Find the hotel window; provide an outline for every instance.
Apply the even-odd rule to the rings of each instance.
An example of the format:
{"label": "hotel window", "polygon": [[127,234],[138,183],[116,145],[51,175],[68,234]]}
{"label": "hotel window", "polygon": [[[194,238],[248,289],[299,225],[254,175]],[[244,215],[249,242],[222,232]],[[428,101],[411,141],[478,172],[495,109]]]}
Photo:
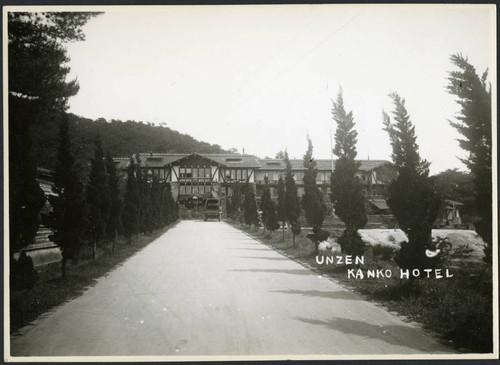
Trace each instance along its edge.
{"label": "hotel window", "polygon": [[230,172],[230,176],[231,180],[237,179],[236,178],[236,172],[235,170],[231,170]]}
{"label": "hotel window", "polygon": [[185,167],[181,167],[180,170],[180,178],[192,178],[192,169],[190,168]]}
{"label": "hotel window", "polygon": [[180,185],[179,190],[179,194],[181,195],[185,195],[186,193],[186,186],[182,185]]}
{"label": "hotel window", "polygon": [[198,168],[193,168],[192,171],[192,177],[195,179],[199,178],[198,177]]}
{"label": "hotel window", "polygon": [[199,190],[197,185],[195,185],[191,188],[193,189],[192,192],[194,195],[198,195],[199,194]]}
{"label": "hotel window", "polygon": [[186,185],[186,193],[187,195],[191,195],[192,193],[192,186],[190,185]]}
{"label": "hotel window", "polygon": [[244,169],[243,171],[242,169],[242,179],[247,180],[248,176],[248,170]]}

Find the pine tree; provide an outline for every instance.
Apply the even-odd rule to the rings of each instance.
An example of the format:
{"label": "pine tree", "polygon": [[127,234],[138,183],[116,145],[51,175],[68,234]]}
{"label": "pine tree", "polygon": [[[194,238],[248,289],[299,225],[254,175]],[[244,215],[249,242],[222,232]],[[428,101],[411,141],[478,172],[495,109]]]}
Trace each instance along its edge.
{"label": "pine tree", "polygon": [[87,188],[87,202],[89,209],[89,232],[92,243],[92,257],[95,261],[96,250],[97,246],[104,237],[106,230],[106,223],[109,219],[111,200],[108,180],[101,140],[98,134],[95,141],[94,157],[91,161],[91,169],[89,177],[89,182]]}
{"label": "pine tree", "polygon": [[131,157],[127,172],[127,178],[123,212],[122,213],[122,219],[125,236],[130,244],[132,236],[138,234],[139,230],[139,195],[136,177],[136,165],[133,157]]}
{"label": "pine tree", "polygon": [[308,135],[308,148],[303,158],[303,164],[306,169],[303,179],[305,193],[302,199],[302,206],[305,212],[305,216],[308,223],[313,229],[313,238],[312,240],[315,244],[316,252],[318,254],[319,244],[324,238],[325,234],[321,228],[324,220],[326,216],[327,208],[320,191],[316,184],[317,171],[316,162],[313,158],[312,154],[313,150],[312,142]]}
{"label": "pine tree", "polygon": [[283,178],[280,176],[278,181],[277,190],[278,195],[277,210],[277,217],[279,222],[281,222],[283,237],[283,242],[285,238],[284,234],[285,230],[286,215],[285,198],[286,195],[285,186],[285,184]]}
{"label": "pine tree", "polygon": [[297,188],[295,182],[294,175],[292,171],[292,167],[287,151],[285,151],[285,156],[284,160],[286,168],[285,173],[285,198],[284,202],[285,208],[285,216],[288,223],[292,228],[293,240],[293,244],[295,248],[295,236],[300,233],[300,229],[299,218],[301,210],[299,198],[297,194]]}
{"label": "pine tree", "polygon": [[272,203],[269,184],[268,178],[266,175],[264,178],[265,184],[263,192],[261,196],[260,209],[262,212],[262,220],[264,227],[264,232],[267,227],[267,226],[266,222],[272,208],[270,204]]}
{"label": "pine tree", "polygon": [[384,129],[389,133],[392,149],[392,159],[398,174],[397,178],[390,183],[389,190],[389,198],[387,202],[394,214],[402,230],[407,234],[408,242],[403,242],[400,250],[394,259],[402,269],[424,269],[428,263],[425,253],[426,248],[431,248],[431,238],[432,226],[437,216],[440,205],[440,198],[434,190],[429,174],[429,163],[421,158],[418,151],[414,127],[405,108],[405,101],[396,92],[390,95],[395,107],[393,114],[396,122],[392,123],[388,115],[384,112]]}
{"label": "pine tree", "polygon": [[244,220],[246,224],[250,226],[253,224],[257,227],[259,223],[259,219],[257,209],[257,204],[256,202],[254,189],[253,184],[247,183],[245,187],[245,198],[243,203],[244,215]]}
{"label": "pine tree", "polygon": [[63,114],[60,126],[59,137],[58,159],[54,177],[53,195],[49,196],[49,201],[52,207],[52,211],[44,217],[44,221],[47,226],[51,228],[54,233],[48,237],[59,246],[62,252],[62,277],[66,277],[66,268],[67,260],[77,260],[82,243],[81,239],[86,227],[86,222],[87,210],[83,190],[83,186],[78,179],[74,166],[74,159],[71,150],[69,132],[69,127],[67,117]]}
{"label": "pine tree", "polygon": [[346,113],[341,90],[338,94],[337,99],[333,104],[332,114],[337,126],[335,136],[335,146],[333,152],[338,158],[335,165],[335,168],[331,176],[331,200],[336,214],[344,223],[346,227],[339,241],[343,252],[350,255],[362,255],[364,251],[364,244],[359,235],[358,230],[366,225],[367,221],[364,198],[362,192],[362,186],[360,181],[356,174],[359,167],[359,163],[355,161],[357,153],[356,149],[357,137],[352,112]]}
{"label": "pine tree", "polygon": [[33,241],[39,225],[39,213],[45,201],[45,197],[36,180],[36,156],[32,156],[32,128],[34,124],[58,119],[58,115],[67,108],[67,99],[77,93],[78,87],[76,80],[67,82],[67,76],[70,70],[67,66],[68,59],[64,43],[69,41],[84,40],[84,35],[81,29],[86,22],[98,13],[62,12],[27,12],[7,11],[8,49],[9,139],[9,225],[10,255]]}
{"label": "pine tree", "polygon": [[106,225],[107,236],[112,242],[112,251],[114,252],[118,234],[123,231],[121,216],[123,207],[122,206],[123,204],[120,198],[119,191],[119,181],[114,161],[108,150],[106,158],[106,168],[108,180],[108,187],[110,195],[110,211]]}
{"label": "pine tree", "polygon": [[457,103],[461,106],[460,114],[455,118],[459,121],[449,123],[463,135],[464,139],[459,140],[460,146],[469,153],[468,158],[461,161],[470,169],[473,176],[476,194],[476,201],[477,211],[481,219],[476,225],[476,230],[486,243],[484,261],[491,264],[493,239],[492,232],[492,143],[491,120],[492,116],[491,99],[491,86],[487,82],[487,70],[480,79],[475,69],[468,61],[468,59],[460,54],[451,55],[451,62],[459,69],[449,73],[449,79],[448,92],[458,97]]}

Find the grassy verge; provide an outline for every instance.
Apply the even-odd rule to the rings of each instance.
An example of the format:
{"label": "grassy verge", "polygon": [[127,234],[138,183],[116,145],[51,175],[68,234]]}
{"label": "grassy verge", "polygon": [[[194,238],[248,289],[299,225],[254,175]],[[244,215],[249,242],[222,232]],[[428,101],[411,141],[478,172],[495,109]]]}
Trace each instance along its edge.
{"label": "grassy verge", "polygon": [[60,263],[50,264],[37,268],[39,279],[34,288],[30,290],[15,291],[10,294],[10,325],[11,333],[17,330],[51,309],[63,303],[80,295],[99,278],[105,275],[160,236],[173,226],[173,224],[149,234],[139,236],[130,245],[124,240],[118,240],[113,253],[111,243],[105,245],[98,249],[95,263],[91,259],[90,250],[86,250],[81,254],[82,258],[76,263],[68,262],[66,278],[62,279]]}
{"label": "grassy verge", "polygon": [[[377,300],[390,310],[405,316],[410,320],[421,323],[423,327],[439,335],[439,339],[463,352],[486,353],[492,352],[493,341],[492,297],[493,290],[491,273],[471,272],[468,266],[460,267],[455,264],[449,269],[453,277],[449,278],[430,278],[420,279],[411,284],[409,280],[400,278],[399,269],[387,252],[375,253],[372,257],[365,255],[365,264],[359,267],[364,271],[380,269],[392,271],[391,277],[369,278],[360,279],[348,278],[347,271],[355,266],[328,264],[317,264],[315,248],[311,241],[303,233],[296,238],[295,248],[292,243],[292,233],[285,231],[285,240],[281,231],[264,234],[262,230],[258,230],[235,223],[235,227],[245,231],[265,244],[292,259],[307,265],[317,271],[330,276],[369,299]],[[322,253],[323,257],[342,254],[327,252]]]}

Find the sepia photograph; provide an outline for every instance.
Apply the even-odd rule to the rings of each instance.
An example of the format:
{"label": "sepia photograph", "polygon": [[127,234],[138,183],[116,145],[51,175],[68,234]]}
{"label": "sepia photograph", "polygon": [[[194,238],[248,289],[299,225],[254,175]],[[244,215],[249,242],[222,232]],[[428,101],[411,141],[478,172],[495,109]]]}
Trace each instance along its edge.
{"label": "sepia photograph", "polygon": [[496,6],[491,4],[336,4],[83,6],[3,6],[4,204],[4,362],[367,360],[498,359],[497,109]]}

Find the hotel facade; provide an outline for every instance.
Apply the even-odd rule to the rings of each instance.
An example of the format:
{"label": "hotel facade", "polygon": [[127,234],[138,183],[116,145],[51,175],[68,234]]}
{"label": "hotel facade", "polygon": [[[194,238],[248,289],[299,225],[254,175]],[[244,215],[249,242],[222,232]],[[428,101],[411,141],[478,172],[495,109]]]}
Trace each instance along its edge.
{"label": "hotel facade", "polygon": [[[257,198],[261,196],[267,176],[269,182],[272,198],[277,198],[277,183],[280,176],[284,177],[285,169],[285,162],[281,159],[261,159],[251,155],[237,154],[207,154],[191,153],[181,154],[159,153],[143,153],[131,157],[147,172],[150,179],[155,175],[161,183],[170,183],[174,198],[181,204],[190,199],[201,199],[211,197],[219,198],[225,211],[225,198],[232,195],[232,187],[237,182],[241,184],[251,183],[255,186]],[[383,160],[359,160],[360,165],[357,174],[363,186],[363,193],[366,199],[367,207],[371,214],[385,214],[389,211],[386,202],[388,184],[397,175],[390,162]],[[330,203],[330,178],[336,161],[316,159],[318,172],[316,181],[326,203]],[[302,159],[290,159],[299,196],[304,195],[303,178],[305,170]],[[130,157],[114,158],[118,170],[125,174],[130,162]]]}

